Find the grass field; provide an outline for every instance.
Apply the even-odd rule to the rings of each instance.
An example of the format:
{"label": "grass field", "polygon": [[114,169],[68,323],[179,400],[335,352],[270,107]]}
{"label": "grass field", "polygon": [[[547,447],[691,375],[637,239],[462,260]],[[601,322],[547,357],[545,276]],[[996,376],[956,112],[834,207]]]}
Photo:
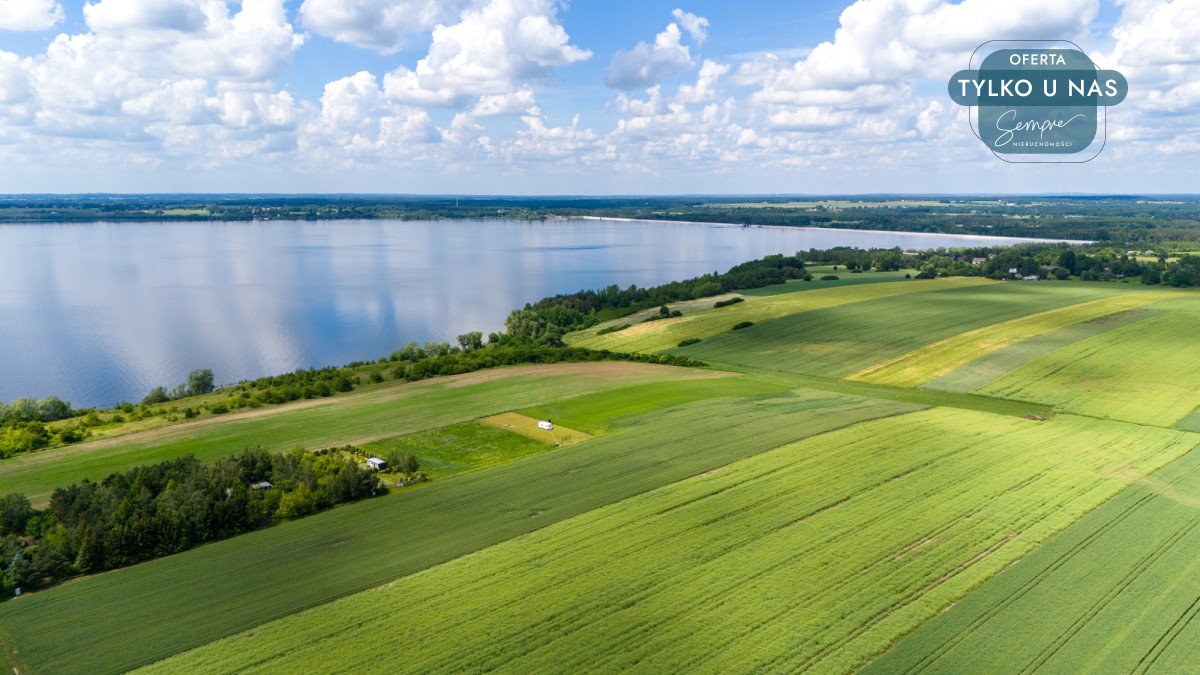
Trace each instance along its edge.
{"label": "grass field", "polygon": [[[0,644],[19,644],[19,653],[4,655],[24,672],[112,672],[134,667],[391,580],[609,504],[801,439],[861,421],[912,410],[914,406],[819,394],[781,394],[701,400],[658,415],[644,414],[608,436],[527,456],[501,465],[418,486],[212,544],[177,555],[69,583],[0,604]],[[86,617],[122,617],[100,631]]]}
{"label": "grass field", "polygon": [[978,358],[1040,335],[1059,330],[1076,324],[1094,321],[1116,314],[1178,296],[1180,294],[1167,291],[1139,291],[1064,307],[985,326],[925,346],[896,358],[877,363],[853,375],[848,378],[888,385],[914,387],[928,383]]}
{"label": "grass field", "polygon": [[1049,353],[1093,336],[1147,319],[1155,314],[1155,310],[1141,308],[1075,324],[1045,333],[1011,344],[966,363],[926,383],[921,387],[949,392],[964,393],[974,391],[1007,374]]}
{"label": "grass field", "polygon": [[[698,669],[722,672],[778,671],[845,672],[866,662],[893,641],[1038,545],[1129,483],[1195,446],[1200,436],[1068,417],[1042,423],[962,411],[933,410],[864,423],[796,443],[598,510],[371,591],[264,626],[159,664],[165,672],[257,672],[402,669],[417,672],[672,671]],[[400,662],[393,648],[371,648],[372,636],[400,634],[419,636],[420,648],[407,650]]]}
{"label": "grass field", "polygon": [[554,444],[478,422],[464,422],[432,430],[371,442],[361,447],[371,455],[386,456],[388,452],[412,453],[417,457],[422,471],[433,480],[498,464],[549,449]]}
{"label": "grass field", "polygon": [[979,389],[979,393],[1052,405],[1062,410],[1104,418],[1124,420],[1171,427],[1200,407],[1200,343],[1195,338],[1195,327],[1200,324],[1200,298],[1189,297],[1155,305],[1160,313],[1142,321],[1100,334],[1047,354]]}
{"label": "grass field", "polygon": [[358,444],[435,428],[525,406],[643,383],[712,377],[718,373],[616,362],[591,366],[572,364],[502,369],[434,381],[392,385],[328,400],[312,401],[155,430],[16,457],[0,463],[0,495],[20,491],[36,501],[45,501],[53,489],[86,478],[101,479],[112,472],[139,464],[152,463],[190,453],[205,461],[260,445],[279,451],[300,445],[312,449],[349,443]]}
{"label": "grass field", "polygon": [[[892,359],[934,342],[1005,321],[1116,294],[1117,286],[1054,284],[988,283],[938,290],[936,286],[926,286],[927,291],[840,305],[761,322],[744,330],[726,332],[689,347],[671,351],[707,361],[843,378],[873,365]],[[842,292],[878,288],[911,287],[907,284],[849,287]]]}
{"label": "grass field", "polygon": [[[778,284],[739,292],[739,294],[748,297],[764,297],[788,293],[824,289],[832,287],[850,286],[900,281],[905,281],[905,274],[914,275],[916,270],[907,270],[883,272],[867,272],[855,274],[842,270],[835,271],[811,266],[807,270],[814,276],[813,281],[791,280],[783,284]],[[828,274],[839,276],[837,280],[822,281],[818,277]]]}
{"label": "grass field", "polygon": [[745,302],[718,309],[712,307],[680,317],[638,324],[619,332],[595,336],[596,328],[567,335],[566,341],[573,346],[619,351],[647,353],[671,349],[684,339],[705,338],[727,332],[734,324],[744,321],[758,322],[826,308],[941,289],[998,284],[984,280],[972,278],[950,278],[933,280],[861,285],[817,287],[813,290],[760,297],[748,296]]}
{"label": "grass field", "polygon": [[647,383],[609,391],[570,397],[551,403],[536,406],[519,411],[533,418],[556,420],[570,427],[594,434],[606,433],[616,424],[634,419],[640,415],[710,398],[734,396],[746,396],[783,391],[793,387],[782,384],[772,384],[753,379],[739,378],[699,379],[687,381]]}
{"label": "grass field", "polygon": [[480,419],[482,424],[515,433],[551,446],[560,446],[573,444],[588,439],[588,434],[557,424],[553,424],[553,428],[548,430],[538,427],[540,419],[514,412],[508,412]]}
{"label": "grass field", "polygon": [[1197,671],[1196,648],[1200,643],[1200,559],[1194,554],[1200,547],[1200,451],[1194,451],[1157,474],[1144,478],[1016,565],[972,593],[950,610],[917,630],[867,670],[874,673],[929,672],[941,673],[982,672],[1155,672],[1178,673]]}

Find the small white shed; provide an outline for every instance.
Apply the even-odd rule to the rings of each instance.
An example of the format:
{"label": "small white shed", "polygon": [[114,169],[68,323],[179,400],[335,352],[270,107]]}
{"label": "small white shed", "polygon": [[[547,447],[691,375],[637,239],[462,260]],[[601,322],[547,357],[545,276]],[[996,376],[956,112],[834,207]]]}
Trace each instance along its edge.
{"label": "small white shed", "polygon": [[544,430],[551,431],[553,430],[553,425],[551,421],[548,420],[538,421],[538,427]]}
{"label": "small white shed", "polygon": [[387,463],[384,459],[376,457],[371,457],[367,459],[368,468],[377,471],[387,468]]}

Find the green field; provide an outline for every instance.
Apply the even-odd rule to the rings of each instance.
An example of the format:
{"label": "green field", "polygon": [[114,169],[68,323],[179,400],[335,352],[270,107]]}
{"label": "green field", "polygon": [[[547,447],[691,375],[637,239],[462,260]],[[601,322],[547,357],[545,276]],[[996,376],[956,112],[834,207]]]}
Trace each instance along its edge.
{"label": "green field", "polygon": [[[829,282],[798,282],[672,304],[684,316],[640,324],[656,307],[567,336],[571,344],[615,350],[676,353],[706,361],[708,369],[610,362],[505,368],[409,384],[389,382],[339,396],[164,426],[0,461],[0,494],[22,491],[41,503],[59,485],[189,453],[207,462],[257,444],[276,450],[357,444],[370,453],[413,452],[433,480],[159,559],[0,601],[0,660],[25,673],[117,672],[145,666],[160,672],[400,671],[405,672],[906,672],[1195,672],[1200,648],[1200,435],[1200,293],[1123,284],[1071,282],[1006,283],[973,278],[905,280],[902,273],[868,273]],[[542,418],[577,433],[562,447],[524,427]],[[746,301],[719,309],[712,302],[737,295]],[[630,328],[599,336],[595,332],[621,322]]]}
{"label": "green field", "polygon": [[668,670],[843,672],[858,667],[899,637],[1121,489],[1135,475],[1156,469],[1200,442],[1200,436],[1064,417],[1046,424],[960,411],[936,410],[894,417],[811,438],[593,512],[372,591],[270,624],[160,664],[168,672],[275,672],[301,670],[381,670],[396,662],[391,651],[361,649],[382,626],[420,626],[421,648],[405,655],[403,669],[419,672],[477,672],[501,668],[510,672]]}
{"label": "green field", "polygon": [[718,309],[708,308],[700,312],[687,313],[682,317],[638,324],[619,332],[595,336],[597,328],[570,334],[565,341],[574,346],[634,352],[653,352],[674,348],[682,339],[705,338],[727,332],[736,323],[744,321],[758,322],[801,314],[825,308],[935,290],[985,285],[992,286],[994,282],[971,278],[951,278],[934,280],[893,283],[819,287],[813,290],[760,297],[748,296],[745,302]]}
{"label": "green field", "polygon": [[1196,341],[1194,331],[1200,323],[1200,299],[1191,296],[1155,305],[1159,313],[1142,321],[1100,334],[1047,354],[979,389],[979,393],[1052,405],[1062,410],[1098,417],[1166,426],[1176,425],[1200,406],[1200,341]]}
{"label": "green field", "polygon": [[1131,293],[1072,305],[998,323],[991,323],[975,330],[955,334],[951,337],[922,347],[896,358],[877,363],[853,375],[848,378],[895,386],[919,386],[945,375],[978,358],[1041,335],[1081,323],[1095,321],[1176,296],[1174,293],[1148,291]]}
{"label": "green field", "polygon": [[706,373],[638,364],[611,363],[589,368],[572,365],[506,369],[408,385],[394,384],[354,395],[300,403],[175,426],[25,455],[0,462],[0,494],[22,492],[36,501],[45,500],[53,489],[87,477],[97,481],[112,472],[139,464],[156,462],[190,453],[201,459],[211,459],[261,445],[278,451],[300,446],[312,449],[349,443],[358,444],[435,428],[525,406],[641,383],[712,376]]}
{"label": "green field", "polygon": [[454,424],[437,429],[370,442],[361,447],[369,454],[384,457],[390,452],[411,453],[417,457],[421,468],[431,479],[435,479],[498,464],[549,449],[554,446],[516,433],[472,421]]}
{"label": "green field", "polygon": [[[19,655],[7,657],[36,672],[109,672],[140,665],[336,598],[377,585],[597,508],[819,433],[869,419],[915,409],[904,404],[822,395],[777,393],[696,402],[625,426],[623,432],[530,456],[487,469],[398,491],[392,495],[357,503],[136,566],[76,581],[0,604],[0,642],[19,645]],[[80,616],[120,615],[121,621],[98,631]]]}
{"label": "green field", "polygon": [[[1058,284],[1007,284],[994,282],[940,290],[927,289],[923,292],[838,305],[764,321],[742,331],[726,331],[696,345],[671,351],[703,360],[826,376],[844,377],[942,339],[1009,320],[1115,294],[1117,287]],[[843,293],[874,288],[912,287],[908,284],[884,284],[837,289]]]}
{"label": "green field", "polygon": [[1016,565],[966,597],[961,603],[917,630],[870,670],[877,673],[994,671],[1099,672],[1196,672],[1200,625],[1195,620],[1200,604],[1200,560],[1195,554],[1200,545],[1200,452],[1192,452],[1157,475],[1141,480]]}
{"label": "green field", "polygon": [[[778,284],[739,292],[740,295],[751,297],[763,297],[794,292],[817,290],[834,287],[881,283],[885,282],[906,281],[906,274],[911,277],[915,271],[911,270],[880,272],[850,273],[844,270],[834,271],[830,269],[826,271],[815,267],[808,267],[809,272],[815,277],[811,281],[791,280],[783,284]],[[820,280],[820,276],[830,274],[838,276],[838,280]]]}

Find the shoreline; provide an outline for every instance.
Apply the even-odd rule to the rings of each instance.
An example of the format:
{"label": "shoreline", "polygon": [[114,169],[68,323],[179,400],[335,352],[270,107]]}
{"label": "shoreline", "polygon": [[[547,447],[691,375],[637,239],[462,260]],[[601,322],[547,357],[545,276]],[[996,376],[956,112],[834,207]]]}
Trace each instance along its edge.
{"label": "shoreline", "polygon": [[1063,243],[1075,245],[1094,244],[1095,240],[1080,240],[1022,237],[1014,237],[999,235],[961,234],[955,233],[917,232],[898,230],[875,230],[856,228],[819,227],[807,226],[765,225],[746,223],[729,223],[721,222],[610,217],[600,216],[552,216],[553,220],[584,220],[622,222],[639,222],[669,224],[689,224],[737,228],[751,228],[827,232],[851,232],[867,234],[895,234],[930,237],[949,237],[984,240],[1002,239],[1022,243]]}

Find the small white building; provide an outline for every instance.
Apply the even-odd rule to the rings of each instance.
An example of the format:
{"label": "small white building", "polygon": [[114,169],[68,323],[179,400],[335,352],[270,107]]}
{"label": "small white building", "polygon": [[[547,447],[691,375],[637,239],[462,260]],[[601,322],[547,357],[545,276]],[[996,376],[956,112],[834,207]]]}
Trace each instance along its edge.
{"label": "small white building", "polygon": [[272,488],[272,483],[264,480],[264,481],[255,482],[250,485],[251,488],[257,490],[268,490]]}
{"label": "small white building", "polygon": [[369,457],[367,461],[368,468],[372,470],[379,471],[387,468],[387,461],[378,457]]}
{"label": "small white building", "polygon": [[1022,277],[1022,280],[1027,281],[1037,281],[1039,280],[1039,276],[1035,275],[1029,275]]}
{"label": "small white building", "polygon": [[977,257],[972,259],[972,265],[977,266],[983,265],[987,262],[986,258]]}
{"label": "small white building", "polygon": [[551,421],[548,420],[538,421],[538,427],[543,430],[552,431],[553,429],[553,425]]}

